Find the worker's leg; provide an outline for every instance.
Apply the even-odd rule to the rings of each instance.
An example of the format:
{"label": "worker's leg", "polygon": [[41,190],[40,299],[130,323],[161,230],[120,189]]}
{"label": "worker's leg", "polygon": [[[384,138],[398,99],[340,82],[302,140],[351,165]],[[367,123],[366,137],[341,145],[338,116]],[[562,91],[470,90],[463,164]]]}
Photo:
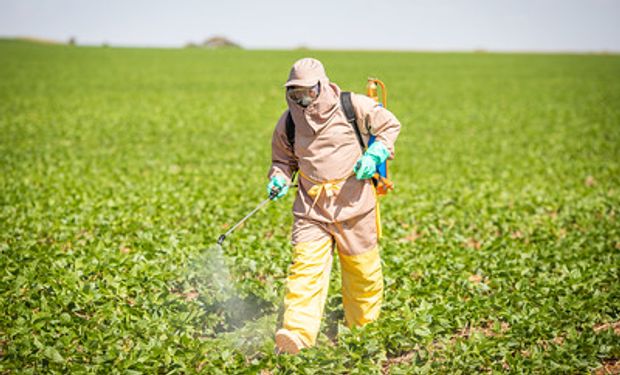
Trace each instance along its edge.
{"label": "worker's leg", "polygon": [[293,262],[290,268],[286,283],[286,293],[284,301],[285,309],[282,328],[276,334],[276,345],[281,352],[295,353],[303,347],[313,346],[319,331],[322,315],[327,294],[333,257],[333,242],[331,237],[325,230],[321,224],[303,219],[296,218],[293,230]]}
{"label": "worker's leg", "polygon": [[377,230],[376,213],[374,209],[369,213],[353,219],[334,224],[334,235],[337,244],[342,274],[342,286],[343,304],[345,312],[345,318],[348,326],[361,326],[377,319],[380,313],[383,296],[383,280],[377,238]]}

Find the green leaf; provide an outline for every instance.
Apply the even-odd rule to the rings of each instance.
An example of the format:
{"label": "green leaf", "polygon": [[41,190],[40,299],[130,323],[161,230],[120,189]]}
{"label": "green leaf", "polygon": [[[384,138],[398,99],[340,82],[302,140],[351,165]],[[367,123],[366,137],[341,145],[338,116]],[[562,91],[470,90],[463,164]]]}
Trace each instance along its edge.
{"label": "green leaf", "polygon": [[44,350],[44,356],[53,362],[58,363],[63,363],[64,359],[60,354],[56,348],[48,346]]}

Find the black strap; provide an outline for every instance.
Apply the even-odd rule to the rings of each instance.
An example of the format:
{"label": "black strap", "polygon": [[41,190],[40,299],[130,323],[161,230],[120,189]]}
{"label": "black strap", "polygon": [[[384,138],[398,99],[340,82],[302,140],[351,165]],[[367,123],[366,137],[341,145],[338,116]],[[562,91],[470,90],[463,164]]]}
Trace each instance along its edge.
{"label": "black strap", "polygon": [[294,149],[295,137],[295,124],[292,117],[290,110],[289,110],[287,114],[286,123],[286,129],[285,127],[288,144],[290,145],[291,149]]}
{"label": "black strap", "polygon": [[356,117],[354,108],[352,102],[351,96],[351,92],[342,92],[340,97],[341,101],[341,105],[343,109],[348,122],[353,128],[363,153],[366,148],[361,134],[356,122]]}
{"label": "black strap", "polygon": [[[366,147],[359,129],[356,123],[356,117],[354,108],[352,102],[351,96],[351,92],[341,92],[340,101],[341,99],[341,106],[345,114],[347,121],[353,128],[357,139],[363,152],[365,151]],[[292,149],[294,149],[295,139],[295,124],[291,114],[290,109],[287,114],[286,121],[286,134],[288,142]]]}

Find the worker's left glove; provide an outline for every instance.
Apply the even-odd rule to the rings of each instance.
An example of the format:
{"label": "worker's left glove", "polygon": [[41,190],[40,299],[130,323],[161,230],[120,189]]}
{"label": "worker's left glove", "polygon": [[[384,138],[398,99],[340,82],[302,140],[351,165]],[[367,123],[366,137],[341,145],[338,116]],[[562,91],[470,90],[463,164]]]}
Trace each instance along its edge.
{"label": "worker's left glove", "polygon": [[380,141],[375,141],[366,151],[363,155],[357,162],[353,170],[358,180],[361,180],[371,178],[375,173],[378,165],[379,165],[386,161],[390,154],[389,150]]}
{"label": "worker's left glove", "polygon": [[284,196],[287,192],[289,188],[284,177],[277,175],[279,176],[273,176],[267,186],[267,194],[271,197],[273,191],[279,191],[276,195],[271,198],[272,200],[276,200]]}

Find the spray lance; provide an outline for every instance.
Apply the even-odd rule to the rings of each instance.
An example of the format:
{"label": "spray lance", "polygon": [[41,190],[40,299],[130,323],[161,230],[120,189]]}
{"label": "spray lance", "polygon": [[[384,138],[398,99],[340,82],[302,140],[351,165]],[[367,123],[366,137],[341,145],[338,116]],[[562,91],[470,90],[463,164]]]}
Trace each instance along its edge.
{"label": "spray lance", "polygon": [[[220,235],[216,243],[221,246],[227,237],[229,235],[236,229],[240,226],[248,219],[277,196],[281,189],[274,187],[271,191],[268,198],[267,198],[260,203],[251,211],[239,221],[235,224],[227,231],[224,234]],[[287,187],[295,187],[292,182]],[[294,176],[293,176],[291,180],[294,180]]]}

